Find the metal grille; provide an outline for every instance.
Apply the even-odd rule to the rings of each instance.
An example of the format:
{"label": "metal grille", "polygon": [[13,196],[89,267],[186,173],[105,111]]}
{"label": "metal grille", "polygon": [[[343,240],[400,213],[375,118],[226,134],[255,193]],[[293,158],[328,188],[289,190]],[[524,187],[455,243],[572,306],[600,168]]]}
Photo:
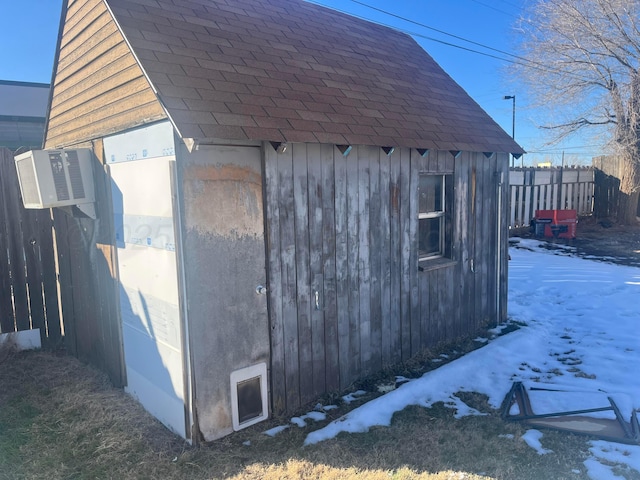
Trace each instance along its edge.
{"label": "metal grille", "polygon": [[33,161],[33,157],[29,157],[16,162],[17,169],[21,180],[21,185],[24,204],[40,204],[40,200]]}
{"label": "metal grille", "polygon": [[85,194],[77,151],[71,150],[66,152],[68,172],[73,196],[74,199],[85,199]]}
{"label": "metal grille", "polygon": [[52,174],[57,200],[60,201],[69,200],[70,198],[63,163],[62,152],[50,152],[49,157]]}

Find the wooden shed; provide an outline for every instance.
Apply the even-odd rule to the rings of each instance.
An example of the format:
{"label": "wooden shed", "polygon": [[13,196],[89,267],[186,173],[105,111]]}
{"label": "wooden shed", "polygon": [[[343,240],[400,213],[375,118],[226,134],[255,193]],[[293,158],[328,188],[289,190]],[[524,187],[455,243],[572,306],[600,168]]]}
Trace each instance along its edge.
{"label": "wooden shed", "polygon": [[482,325],[506,319],[508,155],[523,150],[457,85],[410,36],[300,0],[68,0],[62,14],[45,148],[91,148],[96,160],[96,219],[55,215],[60,251],[81,236],[87,267],[65,273],[90,287],[63,293],[63,308],[72,304],[77,324],[88,324],[79,352],[100,365],[167,426],[189,440],[213,440],[274,414],[295,410],[325,393],[347,388],[354,380],[416,355],[426,348],[472,334]]}

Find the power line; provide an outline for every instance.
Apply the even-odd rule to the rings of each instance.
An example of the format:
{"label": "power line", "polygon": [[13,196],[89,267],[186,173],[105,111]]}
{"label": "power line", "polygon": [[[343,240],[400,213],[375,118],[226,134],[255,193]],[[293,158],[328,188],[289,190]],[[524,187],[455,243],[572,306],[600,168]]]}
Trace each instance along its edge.
{"label": "power line", "polygon": [[[396,30],[412,36],[428,40],[448,46],[499,60],[505,62],[535,68],[542,70],[549,70],[548,67],[536,67],[523,62],[536,63],[504,51],[504,54],[518,58],[522,58],[522,62],[514,61],[488,53],[466,47],[422,34],[375,20],[340,9],[326,5],[318,1],[312,0],[306,0],[311,3],[363,20]],[[473,44],[476,44],[485,48],[502,53],[501,51],[478,43],[470,40],[465,39],[443,31],[439,32],[449,36],[455,37]],[[395,17],[411,23],[415,23],[426,28],[431,28],[436,31],[438,30],[418,23],[397,15],[386,12],[381,10],[381,12]],[[374,9],[377,8],[362,4]]]}
{"label": "power line", "polygon": [[393,13],[373,6],[358,0],[351,0],[351,2],[379,12],[401,20],[439,33],[486,49],[492,51],[513,57],[525,61],[530,61],[527,59],[516,55],[469,39],[438,29]]}
{"label": "power line", "polygon": [[550,67],[542,63],[533,61],[526,58],[473,41],[465,38],[421,23],[393,13],[367,4],[358,0],[351,0],[352,2],[406,22],[425,28],[486,49],[492,51],[515,58],[516,60],[509,59],[449,42],[388,24],[374,20],[339,9],[325,5],[315,0],[306,0],[312,3],[370,22],[383,26],[397,30],[409,35],[438,43],[451,47],[492,58],[504,62],[522,66],[545,72],[568,75],[583,81],[589,81],[578,75],[565,71]]}
{"label": "power line", "polygon": [[510,17],[514,17],[515,19],[515,16],[509,13],[489,5],[478,0],[470,0],[473,1],[473,2],[500,13]]}

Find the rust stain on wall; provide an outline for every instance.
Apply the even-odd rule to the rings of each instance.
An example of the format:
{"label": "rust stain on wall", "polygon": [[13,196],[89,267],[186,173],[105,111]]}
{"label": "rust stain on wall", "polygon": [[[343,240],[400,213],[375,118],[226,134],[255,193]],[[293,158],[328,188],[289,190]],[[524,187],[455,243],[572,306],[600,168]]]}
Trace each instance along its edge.
{"label": "rust stain on wall", "polygon": [[258,185],[262,184],[261,174],[249,168],[231,165],[211,166],[197,166],[193,165],[184,171],[184,180],[219,181],[235,181],[245,183],[250,183]]}
{"label": "rust stain on wall", "polygon": [[249,168],[230,165],[218,165],[214,166],[188,166],[184,172],[184,188],[186,219],[186,228],[195,230],[201,234],[215,234],[229,237],[252,236],[263,236],[262,178],[260,173]]}
{"label": "rust stain on wall", "polygon": [[400,190],[398,185],[394,183],[392,183],[390,188],[391,190],[391,206],[393,211],[395,212],[399,212],[400,206],[400,201],[399,203],[400,195]]}

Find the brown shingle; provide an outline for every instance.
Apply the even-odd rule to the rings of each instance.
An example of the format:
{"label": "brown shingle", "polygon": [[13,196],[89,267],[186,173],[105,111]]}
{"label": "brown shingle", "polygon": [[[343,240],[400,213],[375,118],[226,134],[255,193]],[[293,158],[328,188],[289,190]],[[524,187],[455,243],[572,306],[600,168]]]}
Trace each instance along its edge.
{"label": "brown shingle", "polygon": [[523,152],[520,148],[433,60],[412,38],[402,33],[300,0],[197,0],[190,1],[145,0],[144,6],[135,0],[107,0],[117,22],[167,109],[181,136],[192,137],[362,144],[456,150]]}
{"label": "brown shingle", "polygon": [[220,125],[200,125],[205,138],[219,138],[224,139],[245,140],[249,138],[242,128],[243,127],[238,126]]}

